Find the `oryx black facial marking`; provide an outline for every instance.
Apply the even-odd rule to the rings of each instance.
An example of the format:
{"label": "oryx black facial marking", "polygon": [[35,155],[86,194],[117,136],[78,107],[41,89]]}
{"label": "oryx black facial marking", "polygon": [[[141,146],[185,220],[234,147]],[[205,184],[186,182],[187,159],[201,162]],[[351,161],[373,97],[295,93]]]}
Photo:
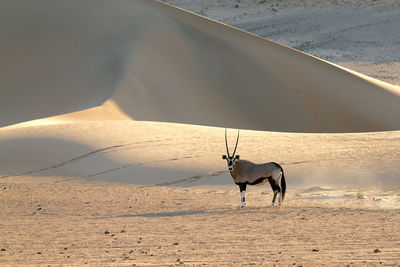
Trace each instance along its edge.
{"label": "oryx black facial marking", "polygon": [[240,207],[244,207],[246,205],[245,198],[245,193],[247,185],[262,185],[268,181],[270,184],[274,194],[271,205],[273,207],[277,196],[279,193],[279,206],[284,199],[286,188],[285,176],[281,166],[274,162],[260,164],[256,164],[246,160],[240,160],[239,155],[235,156],[239,138],[239,129],[234,151],[232,155],[230,155],[227,141],[227,129],[225,129],[225,138],[227,154],[221,157],[227,161],[228,169],[234,181],[239,187],[241,194],[241,199],[242,201]]}

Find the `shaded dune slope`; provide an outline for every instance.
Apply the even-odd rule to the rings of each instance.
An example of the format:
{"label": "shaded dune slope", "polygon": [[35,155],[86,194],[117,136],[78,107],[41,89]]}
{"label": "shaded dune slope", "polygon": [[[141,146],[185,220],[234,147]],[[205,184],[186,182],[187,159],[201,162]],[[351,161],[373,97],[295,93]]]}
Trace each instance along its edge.
{"label": "shaded dune slope", "polygon": [[0,64],[1,97],[0,102],[0,126],[82,110],[98,106],[108,100],[107,108],[117,107],[125,115],[116,118],[172,122],[273,131],[310,132],[350,132],[395,130],[400,129],[400,92],[399,88],[347,70],[284,46],[158,2],[141,0],[132,1],[116,0],[55,1],[41,0],[34,2],[5,0],[0,5],[0,56],[3,60]]}

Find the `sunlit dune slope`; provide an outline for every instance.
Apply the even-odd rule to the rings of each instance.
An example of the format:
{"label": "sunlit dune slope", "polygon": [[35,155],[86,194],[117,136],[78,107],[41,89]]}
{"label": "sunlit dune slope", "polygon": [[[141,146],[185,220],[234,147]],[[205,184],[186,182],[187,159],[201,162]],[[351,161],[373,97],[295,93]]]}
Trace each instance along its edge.
{"label": "sunlit dune slope", "polygon": [[[0,125],[4,126],[20,122],[97,107],[107,100],[112,100],[125,119],[172,122],[263,130],[301,132],[348,132],[394,130],[400,129],[400,93],[399,88],[347,70],[281,45],[155,1],[140,0],[130,1],[85,0],[57,1],[38,0],[34,2],[5,0],[0,3],[0,91]],[[101,119],[104,114],[100,112],[96,119]]]}
{"label": "sunlit dune slope", "polygon": [[[225,161],[220,158],[226,152],[223,128],[164,123],[131,121],[84,121],[80,122],[22,127],[3,127],[0,131],[0,180],[11,180],[17,177],[54,177],[58,182],[73,179],[102,180],[137,184],[190,186],[201,185],[228,184],[234,186]],[[289,189],[297,186],[368,185],[377,186],[400,185],[400,131],[371,133],[341,134],[315,134],[281,133],[241,130],[237,154],[246,159],[259,163],[273,161],[283,165]],[[228,129],[228,142],[231,152],[235,145],[237,131]]]}

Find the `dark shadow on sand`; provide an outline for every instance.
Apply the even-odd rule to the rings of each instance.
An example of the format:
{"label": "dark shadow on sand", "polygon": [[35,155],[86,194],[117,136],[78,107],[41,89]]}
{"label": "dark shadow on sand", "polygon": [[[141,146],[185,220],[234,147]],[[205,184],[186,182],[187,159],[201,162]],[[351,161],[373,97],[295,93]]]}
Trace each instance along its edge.
{"label": "dark shadow on sand", "polygon": [[193,215],[202,214],[206,212],[203,210],[186,210],[188,211],[184,211],[166,212],[154,213],[134,214],[129,214],[117,216],[114,218],[118,218],[137,217],[147,217],[151,218],[166,217],[173,217],[178,216]]}
{"label": "dark shadow on sand", "polygon": [[132,214],[126,214],[115,216],[106,217],[102,217],[86,218],[88,219],[99,220],[103,219],[116,218],[123,218],[140,217],[153,218],[172,217],[180,216],[193,215],[202,214],[207,212],[203,210],[187,210],[185,211],[163,212],[156,213],[152,213]]}

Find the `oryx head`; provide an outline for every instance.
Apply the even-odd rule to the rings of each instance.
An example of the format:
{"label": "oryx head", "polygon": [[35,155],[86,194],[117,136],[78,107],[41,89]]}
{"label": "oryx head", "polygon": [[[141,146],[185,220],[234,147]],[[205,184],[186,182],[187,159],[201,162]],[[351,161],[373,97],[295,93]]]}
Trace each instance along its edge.
{"label": "oryx head", "polygon": [[232,156],[230,155],[227,140],[227,129],[225,129],[225,139],[226,145],[227,155],[223,155],[222,158],[223,159],[227,160],[228,168],[231,171],[233,171],[235,162],[237,160],[239,160],[240,156],[238,155],[235,156],[236,151],[238,143],[239,137],[239,129],[238,132],[235,148],[233,153]]}

